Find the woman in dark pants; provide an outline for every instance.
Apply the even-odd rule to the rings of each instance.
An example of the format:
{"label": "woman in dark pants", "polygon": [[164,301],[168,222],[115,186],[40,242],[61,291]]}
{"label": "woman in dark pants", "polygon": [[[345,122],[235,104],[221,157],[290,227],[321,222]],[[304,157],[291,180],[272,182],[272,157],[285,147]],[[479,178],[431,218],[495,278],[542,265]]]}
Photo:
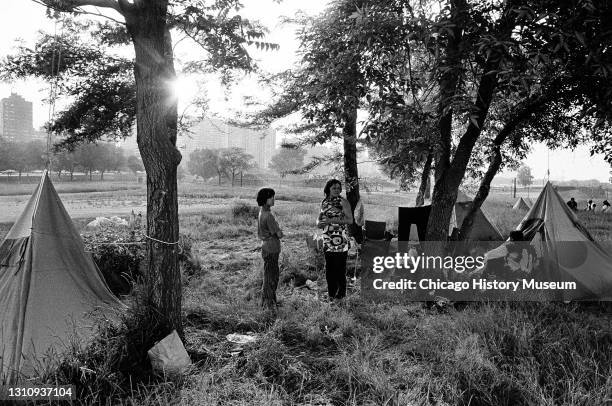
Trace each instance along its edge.
{"label": "woman in dark pants", "polygon": [[337,299],[342,299],[346,294],[346,265],[349,246],[346,227],[353,223],[353,219],[349,202],[340,196],[342,190],[342,186],[340,181],[333,179],[327,182],[324,189],[325,198],[321,203],[321,208],[317,223],[317,226],[323,230],[324,249],[326,265],[326,276],[328,287],[328,292],[330,300]]}

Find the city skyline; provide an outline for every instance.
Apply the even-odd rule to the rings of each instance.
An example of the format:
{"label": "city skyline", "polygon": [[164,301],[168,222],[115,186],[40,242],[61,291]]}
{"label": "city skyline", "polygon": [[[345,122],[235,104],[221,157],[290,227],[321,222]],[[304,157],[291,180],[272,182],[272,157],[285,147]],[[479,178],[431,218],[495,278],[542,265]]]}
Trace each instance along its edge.
{"label": "city skyline", "polygon": [[[299,59],[297,51],[299,45],[294,34],[295,27],[277,22],[280,15],[290,16],[301,10],[311,15],[321,12],[327,1],[317,0],[304,4],[295,0],[288,0],[273,7],[260,7],[257,2],[245,2],[245,13],[251,17],[259,20],[270,28],[267,39],[280,45],[280,50],[275,52],[252,49],[248,50],[263,69],[269,71],[280,71],[291,68]],[[573,179],[582,180],[594,178],[605,183],[610,177],[610,165],[604,161],[601,155],[591,156],[588,145],[582,145],[574,150],[564,149],[548,151],[544,144],[534,143],[523,164],[532,167],[535,176],[544,177],[550,168],[550,180],[564,180]],[[0,34],[6,39],[0,43],[0,55],[14,54],[16,44],[32,46],[38,29],[53,33],[54,23],[45,17],[45,8],[32,2],[6,2],[2,8],[5,13],[0,13]],[[48,119],[48,108],[44,101],[48,96],[50,84],[38,79],[30,79],[0,84],[0,98],[14,91],[33,101],[34,123],[35,128],[42,126]],[[241,97],[229,97],[221,88],[220,84],[211,80],[207,84],[206,88],[210,97],[209,104],[214,111],[209,112],[218,116],[234,117],[236,106],[240,104]],[[244,83],[238,86],[238,96],[261,93],[248,83]],[[181,47],[185,40],[177,48],[177,61],[189,56],[190,50]],[[185,79],[186,88],[196,89],[190,78],[184,76],[179,69],[178,74]],[[28,15],[29,24],[23,24],[11,15]],[[65,107],[62,100],[57,101],[56,112]],[[509,176],[515,171],[504,171],[499,176]],[[189,102],[180,99],[183,107]],[[188,99],[186,93],[183,98]]]}
{"label": "city skyline", "polygon": [[[201,121],[191,126],[189,134],[180,135],[177,140],[177,147],[183,156],[183,163],[187,162],[191,153],[198,149],[222,149],[236,147],[244,149],[247,153],[251,154],[258,167],[266,169],[271,159],[277,152],[276,143],[276,130],[269,128],[262,130],[256,130],[233,126],[221,120],[206,117]],[[121,147],[133,154],[139,155],[135,135],[121,142]]]}

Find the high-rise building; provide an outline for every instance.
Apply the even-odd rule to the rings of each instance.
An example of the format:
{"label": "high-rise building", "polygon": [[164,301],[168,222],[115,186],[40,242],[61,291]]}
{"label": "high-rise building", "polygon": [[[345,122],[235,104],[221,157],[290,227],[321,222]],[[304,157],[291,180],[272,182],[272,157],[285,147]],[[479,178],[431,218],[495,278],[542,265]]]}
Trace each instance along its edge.
{"label": "high-rise building", "polygon": [[[242,148],[251,155],[259,168],[267,168],[273,156],[276,152],[276,131],[271,128],[256,130],[232,126],[220,120],[206,118],[191,128],[189,134],[178,136],[177,147],[183,156],[182,162],[187,162],[191,153],[197,149],[222,149],[234,147]],[[121,146],[131,154],[138,154],[138,148],[136,144],[136,135],[126,140]]]}
{"label": "high-rise building", "polygon": [[6,139],[17,141],[23,141],[30,140],[34,132],[33,127],[33,111],[32,102],[27,101],[21,96],[15,93],[11,93],[10,97],[0,100],[0,135]]}
{"label": "high-rise building", "polygon": [[191,129],[192,134],[179,137],[176,145],[186,158],[193,151],[197,149],[219,149],[236,147],[244,149],[247,153],[252,155],[259,168],[266,168],[275,152],[276,146],[276,134],[274,129],[269,128],[262,130],[256,130],[233,126],[219,120],[215,120],[206,118]]}
{"label": "high-rise building", "polygon": [[26,100],[21,96],[15,93],[11,93],[9,97],[0,100],[0,133],[6,138],[14,140],[19,140],[30,137],[33,131],[32,124],[32,103]]}

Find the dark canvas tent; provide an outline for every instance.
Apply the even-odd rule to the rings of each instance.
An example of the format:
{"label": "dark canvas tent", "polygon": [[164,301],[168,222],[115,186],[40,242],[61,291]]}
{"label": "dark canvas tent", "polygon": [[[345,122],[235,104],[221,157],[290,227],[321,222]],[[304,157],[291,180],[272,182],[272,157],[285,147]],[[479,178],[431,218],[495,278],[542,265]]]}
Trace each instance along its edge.
{"label": "dark canvas tent", "polygon": [[[488,219],[483,210],[479,208],[474,217],[474,222],[470,233],[467,239],[474,241],[502,241],[503,239],[500,232],[494,224]],[[464,202],[458,202],[455,204],[454,217],[454,222],[451,222],[451,226],[459,228],[467,214],[470,210],[472,205],[472,201]]]}
{"label": "dark canvas tent", "polygon": [[556,298],[566,300],[593,299],[612,299],[612,254],[597,242],[593,238],[549,182],[548,182],[531,209],[523,219],[517,229],[523,232],[526,238],[531,244],[541,260],[542,265],[537,274],[531,276],[542,279],[561,281],[574,281],[578,287],[574,290],[565,290]]}
{"label": "dark canvas tent", "polygon": [[0,247],[0,383],[3,379],[13,382],[38,370],[49,368],[63,351],[76,339],[84,343],[93,336],[93,312],[100,316],[113,316],[115,310],[124,308],[123,304],[110,292],[91,256],[85,252],[81,237],[75,228],[46,172],[22,213],[6,236]]}
{"label": "dark canvas tent", "polygon": [[525,211],[529,210],[531,206],[523,197],[519,197],[519,198],[513,206],[512,209],[514,210],[518,210]]}
{"label": "dark canvas tent", "polygon": [[[470,233],[467,239],[474,241],[502,241],[503,239],[500,232],[494,224],[489,219],[481,207],[477,211],[474,217],[474,222]],[[462,222],[472,207],[473,198],[469,197],[465,192],[459,191],[452,220],[451,218],[451,227],[457,228],[461,227]]]}

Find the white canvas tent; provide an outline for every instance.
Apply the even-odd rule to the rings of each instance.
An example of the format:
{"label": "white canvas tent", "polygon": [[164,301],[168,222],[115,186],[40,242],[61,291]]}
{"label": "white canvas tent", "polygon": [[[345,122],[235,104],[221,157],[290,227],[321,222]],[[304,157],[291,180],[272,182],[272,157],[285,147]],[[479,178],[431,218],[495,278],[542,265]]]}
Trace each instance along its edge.
{"label": "white canvas tent", "polygon": [[548,182],[531,209],[523,219],[517,229],[523,232],[537,253],[542,263],[539,273],[531,277],[554,281],[574,281],[578,287],[574,290],[561,291],[556,298],[564,300],[599,299],[612,300],[612,253],[594,240],[586,228],[581,224],[576,216],[549,182]]}
{"label": "white canvas tent", "polygon": [[513,206],[512,209],[514,210],[521,211],[525,211],[529,210],[531,206],[527,201],[527,200],[522,197],[519,197],[519,198]]}
{"label": "white canvas tent", "polygon": [[124,305],[110,292],[101,274],[89,254],[85,252],[82,240],[45,171],[37,188],[21,214],[0,245],[0,381],[15,382],[34,373],[52,366],[59,355],[76,339],[83,343],[92,338],[94,317],[112,317],[117,309],[123,309]]}

